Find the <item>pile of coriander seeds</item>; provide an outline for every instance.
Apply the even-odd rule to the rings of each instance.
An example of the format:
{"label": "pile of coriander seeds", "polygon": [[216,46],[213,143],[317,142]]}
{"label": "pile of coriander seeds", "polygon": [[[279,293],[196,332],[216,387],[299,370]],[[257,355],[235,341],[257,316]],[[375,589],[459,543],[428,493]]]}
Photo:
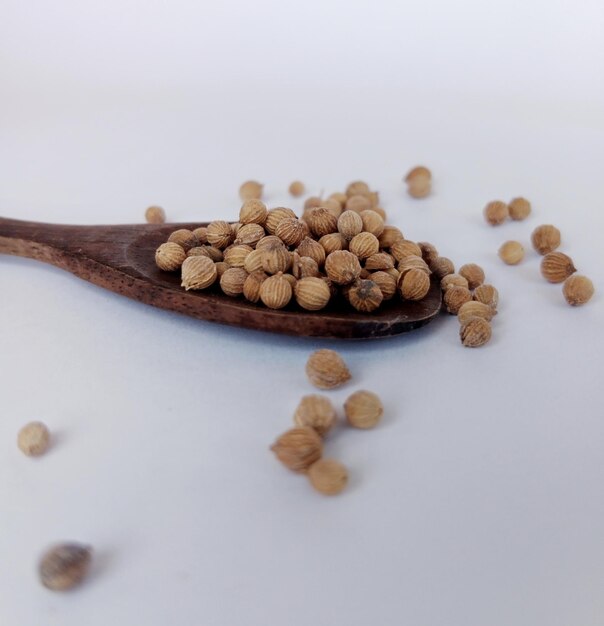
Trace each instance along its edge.
{"label": "pile of coriander seeds", "polygon": [[269,208],[259,198],[263,187],[250,181],[242,186],[240,193],[244,201],[239,213],[239,221],[234,223],[219,220],[192,231],[180,229],[172,233],[167,242],[159,246],[155,255],[157,266],[164,271],[180,271],[184,290],[203,290],[218,284],[225,295],[232,297],[242,296],[250,302],[279,310],[294,302],[303,310],[320,311],[339,294],[358,312],[371,313],[393,297],[414,301],[422,300],[429,293],[431,269],[422,256],[420,245],[406,239],[398,228],[385,224],[386,214],[379,204],[379,195],[361,180],[350,183],[344,193],[335,193],[326,198],[310,197],[305,202],[303,215],[299,218],[290,207]]}

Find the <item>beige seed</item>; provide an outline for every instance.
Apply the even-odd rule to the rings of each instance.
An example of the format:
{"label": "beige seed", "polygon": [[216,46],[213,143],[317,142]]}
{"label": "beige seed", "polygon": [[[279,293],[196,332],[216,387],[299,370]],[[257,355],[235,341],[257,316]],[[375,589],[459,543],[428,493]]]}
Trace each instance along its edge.
{"label": "beige seed", "polygon": [[300,307],[306,310],[314,311],[322,309],[328,304],[331,297],[331,292],[327,284],[323,279],[315,277],[306,277],[298,279],[294,291],[296,301]]}
{"label": "beige seed", "polygon": [[156,251],[155,256],[156,265],[162,270],[167,271],[176,271],[180,268],[186,257],[186,252],[178,243],[168,242],[159,246]]}
{"label": "beige seed", "polygon": [[206,244],[207,242],[207,227],[203,226],[197,228],[192,231],[195,236],[200,244]]}
{"label": "beige seed", "polygon": [[251,251],[245,258],[243,268],[249,273],[262,270],[262,264],[263,252],[262,248],[258,249],[258,246],[256,249]]}
{"label": "beige seed", "polygon": [[240,198],[244,201],[254,199],[260,199],[262,195],[263,189],[263,185],[256,181],[251,180],[245,182],[240,186],[239,190],[239,194]]}
{"label": "beige seed", "polygon": [[333,252],[326,257],[325,268],[328,278],[338,285],[346,285],[355,281],[359,276],[361,272],[361,268],[358,257],[354,254],[348,251],[341,250]]}
{"label": "beige seed", "polygon": [[239,217],[239,222],[242,224],[249,224],[253,223],[263,225],[266,221],[268,213],[266,206],[262,201],[256,199],[252,199],[244,202],[240,210]]}
{"label": "beige seed", "polygon": [[352,284],[348,290],[347,296],[350,303],[355,309],[361,312],[366,313],[372,312],[380,306],[383,300],[383,295],[381,290],[375,282],[369,279],[364,280],[359,280]]}
{"label": "beige seed", "polygon": [[422,258],[417,256],[407,256],[401,260],[398,264],[397,268],[400,274],[403,275],[407,272],[413,269],[417,269],[423,271],[428,277],[431,273],[430,269]]}
{"label": "beige seed", "polygon": [[232,267],[244,267],[246,258],[254,250],[251,246],[243,244],[231,245],[224,252],[223,260]]}
{"label": "beige seed", "polygon": [[363,229],[363,221],[361,215],[353,211],[347,210],[339,216],[337,223],[337,228],[340,234],[344,236],[349,241],[355,236],[361,233]]}
{"label": "beige seed", "polygon": [[331,233],[320,238],[319,243],[324,249],[327,255],[335,251],[343,250],[347,250],[348,246],[348,242],[342,234],[338,233]]}
{"label": "beige seed", "polygon": [[386,225],[383,231],[379,237],[379,243],[382,248],[391,248],[394,243],[404,239],[403,233],[397,227]]}
{"label": "beige seed", "polygon": [[484,282],[485,276],[484,272],[481,267],[473,263],[469,263],[471,264],[466,264],[461,267],[460,268],[458,273],[462,276],[467,279],[469,285],[469,289],[474,289],[480,285]]}
{"label": "beige seed", "polygon": [[374,235],[368,232],[363,232],[351,238],[349,245],[350,252],[356,255],[360,259],[365,259],[379,252],[380,246],[378,238]]}
{"label": "beige seed", "polygon": [[277,227],[282,220],[286,218],[291,218],[296,219],[296,215],[292,209],[284,207],[278,207],[268,211],[267,218],[264,225],[266,230],[269,234],[274,235]]}
{"label": "beige seed", "polygon": [[219,262],[223,260],[223,252],[217,248],[207,245],[203,245],[205,246],[200,246],[190,249],[187,254],[187,257],[196,256],[205,256],[209,258],[215,262]]}
{"label": "beige seed", "polygon": [[474,290],[473,298],[477,301],[491,306],[491,308],[496,309],[498,305],[499,298],[499,294],[497,289],[493,286],[489,284],[482,284]]}
{"label": "beige seed", "polygon": [[45,587],[53,591],[63,591],[71,589],[81,583],[88,573],[92,558],[92,551],[89,546],[73,543],[67,543],[54,546],[43,555],[38,566],[38,570],[40,581]]}
{"label": "beige seed", "polygon": [[337,352],[327,349],[321,349],[311,354],[307,362],[305,370],[310,382],[315,386],[322,389],[331,389],[339,386],[350,380],[351,376],[348,368],[342,358]]}
{"label": "beige seed", "polygon": [[347,200],[347,197],[345,193],[337,192],[331,194],[328,198],[329,200],[333,200],[338,202],[340,205],[341,209],[343,209]]}
{"label": "beige seed", "polygon": [[348,473],[346,467],[341,463],[334,459],[321,459],[311,465],[308,471],[308,477],[311,484],[317,491],[325,495],[336,495],[342,492],[346,486],[348,481]]}
{"label": "beige seed", "polygon": [[580,306],[588,302],[594,294],[594,287],[592,281],[588,278],[584,276],[575,274],[566,279],[563,286],[563,294],[567,302],[572,306]]}
{"label": "beige seed", "polygon": [[220,287],[225,294],[229,296],[235,297],[243,293],[243,287],[248,275],[246,271],[242,268],[230,268],[224,272],[220,279]]}
{"label": "beige seed", "polygon": [[416,256],[422,258],[422,252],[419,246],[413,242],[408,240],[401,240],[395,242],[390,248],[390,252],[394,258],[398,261],[410,256]]}
{"label": "beige seed", "polygon": [[361,390],[354,393],[346,400],[344,407],[347,420],[349,424],[357,428],[366,429],[372,428],[378,424],[383,415],[383,406],[378,396],[373,392]]}
{"label": "beige seed", "polygon": [[337,220],[342,212],[342,208],[340,204],[336,199],[332,199],[328,198],[322,202],[322,206],[330,212]]}
{"label": "beige seed", "polygon": [[299,245],[304,238],[308,235],[308,228],[304,222],[294,218],[285,218],[280,221],[275,230],[275,234],[287,245],[295,246]]}
{"label": "beige seed", "polygon": [[416,166],[408,172],[404,180],[407,182],[409,195],[415,198],[422,198],[428,196],[431,190],[431,173],[429,169],[423,166]]}
{"label": "beige seed", "polygon": [[472,293],[466,288],[459,286],[450,286],[443,295],[443,300],[445,308],[449,314],[457,315],[460,309],[463,304],[472,300]]}
{"label": "beige seed", "polygon": [[428,242],[420,242],[417,244],[421,251],[421,256],[426,262],[429,266],[439,257],[438,251],[434,245]]}
{"label": "beige seed", "polygon": [[353,181],[347,186],[346,190],[346,194],[347,198],[358,195],[367,195],[370,193],[370,189],[368,185],[363,181]]}
{"label": "beige seed", "polygon": [[264,229],[261,225],[253,223],[243,225],[238,229],[235,241],[236,244],[242,244],[251,246],[255,246],[259,240],[263,238],[266,234]]}
{"label": "beige seed", "polygon": [[193,232],[187,229],[179,229],[173,232],[172,232],[168,239],[168,242],[173,243],[177,243],[186,251],[192,248],[197,246],[199,242]]}
{"label": "beige seed", "polygon": [[382,207],[378,206],[374,206],[373,205],[372,210],[380,216],[384,222],[386,221],[387,217],[387,215],[385,211]]}
{"label": "beige seed", "polygon": [[336,412],[330,400],[324,396],[314,394],[304,396],[301,400],[294,414],[294,424],[299,427],[306,427],[314,429],[322,438],[332,429],[336,422]]}
{"label": "beige seed", "polygon": [[509,265],[517,265],[524,259],[524,248],[518,241],[506,241],[499,249],[498,254],[503,262]]}
{"label": "beige seed", "polygon": [[365,269],[370,271],[383,270],[389,269],[394,267],[394,258],[390,254],[383,252],[379,252],[367,258],[365,262]]}
{"label": "beige seed", "polygon": [[315,236],[319,238],[323,236],[337,231],[337,223],[338,219],[327,209],[323,207],[318,207],[311,210],[308,215],[307,220],[311,233]]}
{"label": "beige seed", "polygon": [[320,268],[323,265],[326,257],[325,250],[319,242],[307,237],[299,244],[295,251],[302,257],[309,257],[313,259]]}
{"label": "beige seed", "polygon": [[554,251],[560,246],[561,240],[561,235],[559,230],[553,225],[541,225],[534,230],[531,236],[532,245],[539,254],[544,255]]}
{"label": "beige seed", "polygon": [[231,226],[227,221],[218,220],[209,223],[207,229],[207,238],[209,243],[213,246],[221,250],[225,248],[233,241],[234,237]]}
{"label": "beige seed", "polygon": [[488,321],[479,317],[474,317],[460,327],[460,337],[462,344],[466,347],[478,347],[487,343],[491,337],[491,327]]}
{"label": "beige seed", "polygon": [[27,424],[20,429],[17,438],[17,443],[20,450],[27,456],[40,456],[46,452],[50,443],[50,433],[47,427],[43,422],[35,421]]}
{"label": "beige seed", "polygon": [[361,211],[360,215],[362,219],[363,226],[363,230],[372,234],[378,237],[381,235],[385,227],[383,218],[374,210],[367,210]]}
{"label": "beige seed", "polygon": [[271,248],[273,248],[275,245],[282,246],[284,245],[281,239],[275,235],[268,235],[261,238],[256,244],[256,250]]}
{"label": "beige seed", "polygon": [[507,203],[500,201],[492,201],[487,204],[484,209],[484,216],[487,222],[493,226],[500,225],[508,219],[509,215],[509,209]]}
{"label": "beige seed", "polygon": [[225,271],[229,269],[229,265],[223,261],[215,262],[215,266],[217,274],[217,280],[220,280]]}
{"label": "beige seed", "polygon": [[428,294],[430,287],[430,279],[426,272],[420,269],[411,269],[400,275],[399,282],[399,288],[402,298],[406,300],[417,301],[421,300]]}
{"label": "beige seed", "polygon": [[446,276],[455,272],[455,268],[453,262],[449,258],[445,257],[439,256],[430,263],[430,268],[438,278],[442,280]]}
{"label": "beige seed", "polygon": [[262,249],[262,254],[261,258],[262,264],[262,269],[269,274],[276,274],[279,272],[285,272],[290,268],[292,260],[292,255],[282,243],[271,247]]}
{"label": "beige seed", "polygon": [[288,279],[281,273],[271,276],[262,282],[260,289],[260,299],[268,308],[275,309],[280,309],[286,306],[290,301],[292,297],[292,287]]}
{"label": "beige seed", "polygon": [[182,279],[181,286],[187,290],[200,290],[205,289],[213,284],[217,278],[217,271],[214,262],[206,256],[191,256],[184,260],[182,267]]}
{"label": "beige seed", "polygon": [[563,282],[571,275],[577,271],[571,258],[565,254],[558,252],[553,252],[544,256],[541,263],[541,274],[548,282],[555,283],[559,283]]}
{"label": "beige seed", "polygon": [[297,197],[302,196],[305,192],[305,185],[300,181],[293,181],[289,186],[289,192],[292,196]]}
{"label": "beige seed", "polygon": [[301,257],[296,251],[293,256],[291,271],[294,278],[299,279],[310,277],[319,277],[320,273],[319,268],[315,260],[309,257]]}
{"label": "beige seed", "polygon": [[349,197],[346,203],[345,208],[347,210],[356,211],[354,212],[360,213],[371,208],[372,204],[368,197],[361,195],[356,195]]}
{"label": "beige seed", "polygon": [[147,208],[145,212],[145,218],[148,223],[153,224],[161,224],[165,223],[166,219],[165,213],[163,208],[159,206],[154,205]]}
{"label": "beige seed", "polygon": [[316,196],[312,196],[308,198],[305,200],[303,207],[305,211],[322,206],[322,200],[320,197]]}
{"label": "beige seed", "polygon": [[477,301],[468,301],[461,306],[458,313],[458,321],[463,325],[471,319],[475,317],[479,317],[484,319],[490,321],[495,313],[494,309],[488,305]]}
{"label": "beige seed", "polygon": [[514,220],[523,220],[527,218],[531,212],[531,206],[530,202],[526,199],[522,197],[518,197],[513,199],[508,205],[510,217]]}
{"label": "beige seed", "polygon": [[253,271],[247,276],[243,286],[243,294],[246,299],[247,300],[253,303],[257,303],[260,299],[260,289],[262,284],[269,276],[262,271]]}
{"label": "beige seed", "polygon": [[297,472],[306,472],[310,466],[321,458],[323,447],[323,443],[321,438],[314,429],[306,427],[298,427],[290,430],[281,435],[270,448],[284,465],[291,470]]}
{"label": "beige seed", "polygon": [[392,299],[396,293],[397,289],[397,279],[384,271],[378,271],[371,273],[369,278],[376,284],[382,293],[383,299],[384,301]]}
{"label": "beige seed", "polygon": [[468,289],[468,283],[467,279],[458,274],[449,274],[442,278],[441,283],[440,282],[442,291],[446,291],[449,287],[454,286],[460,286]]}

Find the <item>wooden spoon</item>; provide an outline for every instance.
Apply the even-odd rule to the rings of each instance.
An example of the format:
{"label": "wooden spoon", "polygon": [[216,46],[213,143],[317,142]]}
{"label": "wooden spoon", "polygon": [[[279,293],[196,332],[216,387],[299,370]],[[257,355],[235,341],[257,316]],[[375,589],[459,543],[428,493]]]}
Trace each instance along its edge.
{"label": "wooden spoon", "polygon": [[200,319],[248,328],[301,336],[347,338],[374,338],[392,336],[421,327],[437,315],[441,306],[441,292],[437,281],[433,280],[428,295],[420,302],[401,301],[396,298],[386,303],[372,314],[357,313],[344,301],[335,302],[319,312],[304,312],[293,303],[283,310],[273,310],[222,294],[217,286],[205,291],[185,291],[180,285],[180,274],[163,272],[155,266],[154,251],[177,228],[192,229],[206,224],[189,224],[85,226],[48,224],[0,218],[0,253],[32,258],[57,266],[101,287],[147,304]]}

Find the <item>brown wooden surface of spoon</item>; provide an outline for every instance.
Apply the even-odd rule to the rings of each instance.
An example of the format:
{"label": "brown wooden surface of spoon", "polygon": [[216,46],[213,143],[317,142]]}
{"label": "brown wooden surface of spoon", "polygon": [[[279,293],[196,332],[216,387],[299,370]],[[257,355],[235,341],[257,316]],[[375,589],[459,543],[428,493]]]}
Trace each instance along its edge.
{"label": "brown wooden surface of spoon", "polygon": [[205,291],[185,291],[180,285],[180,272],[165,273],[155,266],[154,251],[177,228],[194,228],[205,224],[200,223],[190,224],[84,226],[48,224],[0,218],[0,253],[36,259],[54,265],[101,287],[147,304],[204,320],[253,329],[303,336],[364,339],[392,336],[421,327],[433,319],[441,309],[441,293],[438,281],[433,280],[427,297],[418,302],[402,301],[396,298],[386,303],[372,314],[357,313],[343,300],[335,301],[319,312],[304,312],[293,302],[285,309],[274,311],[241,299],[224,296],[217,285]]}

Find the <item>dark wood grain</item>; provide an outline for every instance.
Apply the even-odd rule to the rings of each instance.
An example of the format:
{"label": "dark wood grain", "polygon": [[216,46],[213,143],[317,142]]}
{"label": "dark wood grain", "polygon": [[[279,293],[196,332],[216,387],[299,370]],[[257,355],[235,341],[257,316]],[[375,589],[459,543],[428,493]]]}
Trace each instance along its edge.
{"label": "dark wood grain", "polygon": [[154,251],[176,228],[195,228],[203,223],[190,224],[83,226],[36,223],[0,218],[0,253],[32,258],[54,265],[96,285],[144,303],[204,320],[248,328],[301,336],[355,339],[377,338],[397,335],[423,326],[437,315],[441,306],[441,293],[437,281],[432,282],[429,294],[421,302],[405,302],[395,299],[387,303],[376,312],[368,315],[355,312],[346,302],[336,301],[320,312],[303,312],[293,303],[285,309],[276,311],[223,295],[217,286],[205,291],[187,292],[180,287],[180,273],[166,273],[157,268],[154,261]]}

